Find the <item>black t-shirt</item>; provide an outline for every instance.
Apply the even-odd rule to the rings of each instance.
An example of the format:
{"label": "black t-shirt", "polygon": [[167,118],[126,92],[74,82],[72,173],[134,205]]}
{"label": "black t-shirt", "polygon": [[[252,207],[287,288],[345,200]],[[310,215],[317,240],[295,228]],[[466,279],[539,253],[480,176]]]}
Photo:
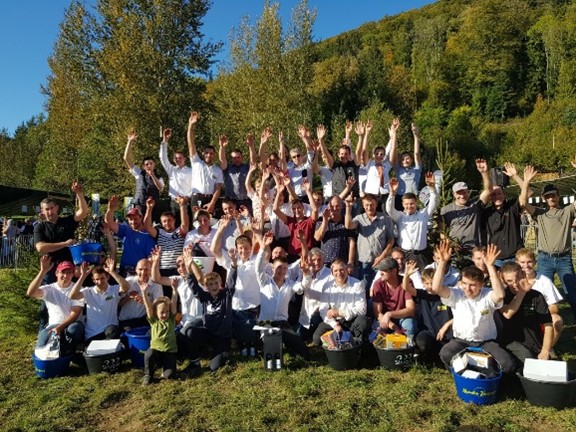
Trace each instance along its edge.
{"label": "black t-shirt", "polygon": [[521,214],[518,200],[511,203],[506,201],[502,209],[497,211],[493,206],[486,207],[483,211],[486,224],[486,230],[487,240],[484,244],[491,243],[497,245],[501,252],[500,259],[510,258],[514,256],[517,250],[523,247],[520,231],[521,222],[520,215]]}
{"label": "black t-shirt", "polygon": [[333,176],[332,179],[332,191],[333,195],[338,195],[345,189],[346,185],[347,178],[352,174],[355,178],[356,182],[353,187],[353,195],[358,198],[359,194],[359,183],[358,179],[359,173],[359,168],[354,161],[350,161],[344,164],[342,164],[339,160],[335,160],[332,167]]}
{"label": "black t-shirt", "polygon": [[[418,306],[417,310],[418,328],[421,330],[428,330],[436,334],[445,323],[452,319],[452,313],[450,307],[442,303],[440,296],[428,293],[426,290],[420,289],[416,289],[416,295],[415,299]],[[452,329],[449,329],[445,336],[444,340],[448,340],[452,338]]]}
{"label": "black t-shirt", "polygon": [[[75,231],[78,225],[73,215],[63,217],[59,217],[55,223],[44,221],[37,223],[34,227],[34,243],[36,244],[40,242],[55,243],[63,242],[74,238]],[[64,261],[72,261],[72,257],[69,248],[66,247],[49,254],[54,264]]]}
{"label": "black t-shirt", "polygon": [[[541,351],[543,339],[542,324],[551,323],[552,319],[545,299],[541,293],[535,290],[531,290],[526,293],[520,306],[517,312],[509,319],[502,317],[502,343],[508,344],[514,341],[519,342],[536,354]],[[507,289],[504,301],[504,304],[509,304],[516,295]]]}

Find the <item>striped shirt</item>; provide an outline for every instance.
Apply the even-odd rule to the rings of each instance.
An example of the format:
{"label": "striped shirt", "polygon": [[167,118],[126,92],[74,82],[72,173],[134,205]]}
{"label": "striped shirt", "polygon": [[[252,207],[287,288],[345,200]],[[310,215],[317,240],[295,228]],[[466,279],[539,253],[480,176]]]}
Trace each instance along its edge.
{"label": "striped shirt", "polygon": [[161,228],[157,228],[157,245],[161,248],[160,269],[176,269],[176,263],[177,257],[181,255],[184,247],[184,237],[180,228],[177,229],[170,233]]}

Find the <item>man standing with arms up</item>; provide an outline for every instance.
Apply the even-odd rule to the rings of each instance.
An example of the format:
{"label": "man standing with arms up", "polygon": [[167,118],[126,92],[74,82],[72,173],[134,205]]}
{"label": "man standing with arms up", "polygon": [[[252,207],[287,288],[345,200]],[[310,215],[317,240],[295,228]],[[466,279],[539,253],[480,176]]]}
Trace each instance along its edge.
{"label": "man standing with arms up", "polygon": [[[571,249],[572,247],[571,228],[576,215],[576,203],[563,208],[560,205],[559,189],[554,184],[546,184],[542,190],[541,195],[548,208],[537,208],[528,203],[528,195],[529,184],[538,172],[531,166],[526,166],[524,172],[524,181],[519,199],[521,206],[526,209],[528,213],[534,217],[538,224],[537,238],[538,252],[537,256],[538,272],[554,281],[554,273],[557,273],[573,313],[576,318],[576,277],[573,266]],[[571,163],[576,166],[576,160]]]}

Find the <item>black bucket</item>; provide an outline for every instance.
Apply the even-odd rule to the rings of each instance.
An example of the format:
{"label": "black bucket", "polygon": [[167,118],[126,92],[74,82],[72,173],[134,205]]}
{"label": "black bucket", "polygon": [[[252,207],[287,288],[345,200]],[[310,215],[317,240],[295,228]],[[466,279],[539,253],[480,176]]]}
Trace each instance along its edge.
{"label": "black bucket", "polygon": [[361,345],[357,345],[350,348],[341,350],[331,350],[324,348],[329,364],[333,369],[341,371],[346,370],[356,369],[358,365],[360,350]]}
{"label": "black bucket", "polygon": [[118,371],[121,365],[121,352],[119,351],[101,355],[90,355],[85,352],[84,355],[89,374],[95,374],[103,372],[113,373]]}
{"label": "black bucket", "polygon": [[550,407],[558,409],[571,408],[576,406],[576,380],[572,379],[571,381],[562,382],[542,381],[525,377],[520,371],[517,374],[523,386],[528,402],[534,405],[545,407]]}
{"label": "black bucket", "polygon": [[409,347],[401,349],[384,349],[379,347],[375,347],[377,352],[380,364],[383,368],[388,369],[405,370],[410,368],[414,363],[414,347]]}

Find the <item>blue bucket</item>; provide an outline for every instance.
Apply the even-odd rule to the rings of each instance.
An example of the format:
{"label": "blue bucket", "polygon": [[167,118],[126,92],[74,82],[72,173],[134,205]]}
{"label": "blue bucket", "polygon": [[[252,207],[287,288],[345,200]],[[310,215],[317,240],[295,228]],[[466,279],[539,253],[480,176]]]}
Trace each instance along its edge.
{"label": "blue bucket", "polygon": [[461,400],[467,403],[471,403],[479,405],[486,405],[493,404],[496,400],[499,384],[502,377],[502,370],[495,378],[477,379],[464,377],[456,373],[451,369],[458,395]]}
{"label": "blue bucket", "polygon": [[128,339],[128,346],[130,351],[132,363],[135,367],[142,368],[144,367],[144,354],[150,347],[151,338],[150,333],[150,327],[144,326],[146,327],[140,327],[126,331],[123,335]]}
{"label": "blue bucket", "polygon": [[34,353],[32,357],[34,363],[35,373],[38,377],[47,379],[59,376],[65,375],[69,368],[70,363],[74,355],[45,360],[39,359]]}
{"label": "blue bucket", "polygon": [[83,243],[72,246],[69,246],[70,251],[75,265],[80,265],[85,262],[92,264],[98,264],[101,262],[101,258],[103,249],[101,243]]}

